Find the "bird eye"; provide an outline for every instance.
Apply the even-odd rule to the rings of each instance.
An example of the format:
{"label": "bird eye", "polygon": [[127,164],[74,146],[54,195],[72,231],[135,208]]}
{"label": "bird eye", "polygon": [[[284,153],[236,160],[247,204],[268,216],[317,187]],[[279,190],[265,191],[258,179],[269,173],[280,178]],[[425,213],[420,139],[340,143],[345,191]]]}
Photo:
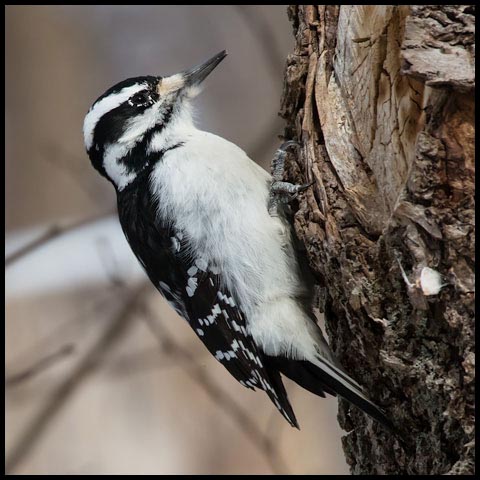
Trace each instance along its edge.
{"label": "bird eye", "polygon": [[145,107],[151,105],[155,102],[155,99],[153,93],[146,90],[137,93],[130,97],[128,101],[129,105],[133,106],[134,107]]}

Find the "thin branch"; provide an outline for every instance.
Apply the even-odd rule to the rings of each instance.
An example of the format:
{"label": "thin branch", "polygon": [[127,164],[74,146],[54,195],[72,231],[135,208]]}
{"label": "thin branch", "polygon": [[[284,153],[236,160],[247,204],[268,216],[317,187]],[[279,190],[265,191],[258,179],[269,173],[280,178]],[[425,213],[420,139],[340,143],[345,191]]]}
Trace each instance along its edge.
{"label": "thin branch", "polygon": [[142,318],[160,345],[162,351],[167,352],[178,360],[179,364],[189,376],[194,381],[205,390],[215,404],[217,406],[226,412],[231,419],[232,417],[236,424],[244,433],[263,453],[274,474],[288,474],[288,469],[285,462],[276,448],[271,438],[265,435],[259,428],[254,420],[240,407],[235,402],[226,392],[215,383],[205,371],[201,364],[197,361],[196,357],[191,354],[189,350],[178,344],[175,340],[163,326],[161,322],[155,321],[153,312],[147,306],[143,306],[144,314]]}
{"label": "thin branch", "polygon": [[68,225],[54,225],[50,227],[42,234],[35,239],[19,249],[5,258],[5,268],[48,243],[58,237],[103,218],[110,216],[114,213],[114,209],[77,221]]}
{"label": "thin branch", "polygon": [[149,284],[143,284],[128,295],[127,299],[122,309],[106,328],[95,343],[78,363],[70,376],[66,379],[54,390],[38,413],[27,426],[11,450],[6,462],[6,473],[12,473],[15,469],[24,459],[38,442],[51,422],[83,383],[88,379],[105,358],[105,354],[120,340],[130,324],[132,314],[136,311],[143,296],[151,288]]}
{"label": "thin branch", "polygon": [[64,359],[74,353],[75,348],[73,344],[66,344],[58,350],[36,361],[35,364],[18,373],[9,376],[7,375],[5,379],[5,387],[12,387],[32,378],[44,371],[59,361]]}
{"label": "thin branch", "polygon": [[[69,317],[60,325],[42,335],[36,336],[34,344],[29,344],[26,351],[16,353],[15,358],[10,360],[9,363],[15,365],[32,363],[31,358],[32,352],[47,351],[56,347],[53,347],[66,341],[73,344],[73,342],[80,344],[81,340],[80,336],[85,328],[91,332],[93,328],[97,329],[102,327],[103,323],[103,317],[107,316],[106,321],[108,321],[108,317],[105,306],[112,304],[112,299],[114,295],[118,294],[119,287],[114,287],[113,291],[109,289],[106,294],[93,299],[86,310],[80,311]],[[72,335],[72,326],[77,326],[82,324],[82,331],[73,330]],[[89,300],[91,295],[89,292]]]}
{"label": "thin branch", "polygon": [[147,371],[155,370],[157,372],[162,372],[179,366],[178,365],[174,358],[167,357],[165,362],[159,362],[158,355],[158,346],[153,347],[141,351],[123,354],[118,356],[118,358],[112,358],[110,362],[105,362],[101,369],[110,376],[124,377],[139,374],[137,373],[143,374]]}

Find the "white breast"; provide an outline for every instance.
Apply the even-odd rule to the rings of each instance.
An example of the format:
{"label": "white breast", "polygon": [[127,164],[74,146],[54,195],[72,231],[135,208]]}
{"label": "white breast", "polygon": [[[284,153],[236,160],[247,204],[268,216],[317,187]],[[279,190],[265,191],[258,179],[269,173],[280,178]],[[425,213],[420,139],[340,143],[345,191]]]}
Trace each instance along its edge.
{"label": "white breast", "polygon": [[[259,338],[272,339],[272,330],[282,337],[298,332],[298,316],[304,316],[297,311],[293,298],[298,296],[303,289],[293,255],[289,231],[279,218],[274,218],[269,215],[267,208],[270,175],[257,165],[237,146],[215,135],[196,130],[183,146],[166,153],[164,159],[156,166],[151,178],[151,187],[158,199],[159,215],[170,220],[190,241],[194,255],[205,260],[209,265],[219,269],[226,285],[244,311],[251,331]],[[279,348],[292,348],[285,345]]]}

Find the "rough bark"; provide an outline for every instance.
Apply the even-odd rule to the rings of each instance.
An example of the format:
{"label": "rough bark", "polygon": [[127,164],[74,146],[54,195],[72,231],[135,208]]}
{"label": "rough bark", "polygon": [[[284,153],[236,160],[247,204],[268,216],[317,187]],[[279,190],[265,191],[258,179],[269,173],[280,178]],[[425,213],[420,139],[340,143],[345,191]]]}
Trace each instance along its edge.
{"label": "rough bark", "polygon": [[412,442],[412,450],[406,453],[394,438],[360,412],[340,401],[339,423],[347,432],[342,444],[353,474],[473,474],[474,460],[474,6],[290,6],[289,13],[296,39],[295,52],[288,57],[281,115],[287,120],[285,139],[299,139],[302,148],[288,159],[286,178],[298,184],[315,179],[315,186],[299,197],[294,216],[295,231],[306,248],[312,268],[320,285],[325,289],[326,326],[331,345],[346,369],[358,380]]}

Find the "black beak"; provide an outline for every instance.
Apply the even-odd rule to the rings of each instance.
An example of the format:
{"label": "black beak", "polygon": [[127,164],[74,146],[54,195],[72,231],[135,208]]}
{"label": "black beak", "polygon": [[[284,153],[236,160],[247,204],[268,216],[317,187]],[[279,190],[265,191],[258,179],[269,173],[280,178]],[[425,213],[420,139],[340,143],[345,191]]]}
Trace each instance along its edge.
{"label": "black beak", "polygon": [[185,83],[185,85],[190,86],[199,85],[215,68],[227,55],[226,50],[223,50],[202,64],[194,67],[190,69],[183,72],[182,73]]}

